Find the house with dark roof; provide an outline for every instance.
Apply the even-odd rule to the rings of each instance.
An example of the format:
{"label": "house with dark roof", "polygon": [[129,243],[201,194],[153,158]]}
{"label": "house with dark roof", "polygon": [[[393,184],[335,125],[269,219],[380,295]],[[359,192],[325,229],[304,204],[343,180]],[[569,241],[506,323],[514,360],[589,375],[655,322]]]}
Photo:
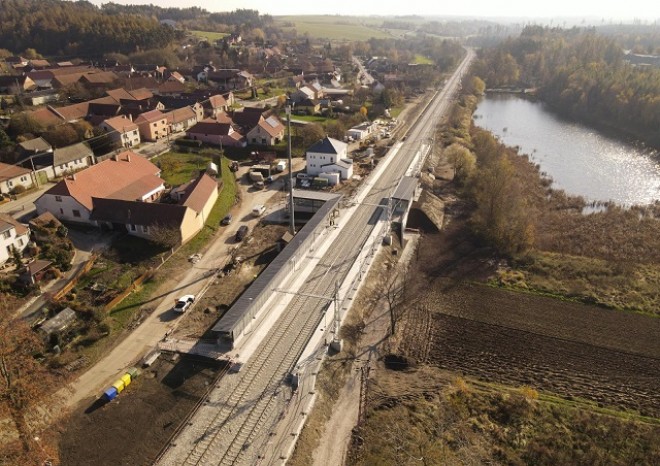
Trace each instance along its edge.
{"label": "house with dark roof", "polygon": [[214,119],[206,119],[199,122],[194,126],[186,131],[186,138],[201,141],[208,144],[227,147],[245,147],[247,144],[243,135],[238,131],[234,127],[231,123],[220,122]]}
{"label": "house with dark roof", "polygon": [[254,144],[268,146],[276,145],[282,141],[284,137],[285,128],[281,121],[276,116],[272,115],[267,118],[262,118],[256,126],[247,133],[247,139],[249,144]]}
{"label": "house with dark roof", "polygon": [[270,116],[272,112],[271,110],[265,108],[255,107],[246,107],[239,111],[234,111],[231,115],[232,121],[240,128],[242,132],[246,134],[258,125],[261,120]]}
{"label": "house with dark roof", "polygon": [[94,154],[90,147],[85,142],[82,142],[65,147],[55,149],[52,154],[53,158],[52,166],[54,171],[55,177],[59,177],[80,171],[94,164],[95,160]]}
{"label": "house with dark roof", "polygon": [[53,148],[52,148],[51,144],[41,137],[38,137],[33,139],[25,141],[20,142],[19,145],[21,155],[25,156],[34,155],[39,153],[52,152]]}
{"label": "house with dark roof", "polygon": [[0,214],[0,266],[12,257],[13,252],[13,248],[21,252],[25,249],[29,242],[30,232],[29,228],[19,222],[10,216],[5,214]]}
{"label": "house with dark roof", "polygon": [[22,166],[11,165],[0,162],[0,193],[5,194],[13,194],[18,186],[22,186],[22,189],[30,189],[33,185],[33,180],[31,174],[31,170],[21,167]]}
{"label": "house with dark roof", "polygon": [[353,164],[352,159],[348,158],[347,151],[347,144],[335,139],[326,137],[310,147],[306,152],[306,172],[310,175],[316,176],[325,173],[339,173],[342,180],[350,179],[353,175]]}
{"label": "house with dark roof", "polygon": [[37,184],[46,182],[81,170],[95,163],[95,158],[93,152],[86,143],[82,142],[53,150],[52,149],[34,155],[27,153],[19,160],[18,164],[26,169],[32,169],[37,182]]}
{"label": "house with dark roof", "polygon": [[106,160],[81,171],[66,177],[39,197],[35,202],[37,213],[41,214],[49,210],[58,220],[79,223],[95,223],[90,218],[93,208],[92,197],[147,202],[152,202],[158,199],[165,189],[164,181],[160,177],[160,169],[140,155],[130,151],[125,151],[111,159]]}
{"label": "house with dark roof", "polygon": [[91,219],[100,226],[106,228],[124,230],[134,236],[161,242],[165,239],[173,244],[185,243],[195,235],[203,228],[218,197],[218,186],[217,181],[204,173],[186,187],[178,204],[152,203],[124,200],[97,198],[92,198],[93,208]]}

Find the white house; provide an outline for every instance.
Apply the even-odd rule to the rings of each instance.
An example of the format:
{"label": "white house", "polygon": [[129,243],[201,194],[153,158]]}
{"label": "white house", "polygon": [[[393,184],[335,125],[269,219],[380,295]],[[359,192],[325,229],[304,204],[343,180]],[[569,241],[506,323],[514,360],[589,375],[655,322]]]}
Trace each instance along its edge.
{"label": "white house", "polygon": [[23,225],[8,215],[0,214],[0,265],[3,264],[12,257],[12,248],[16,248],[20,252],[24,250],[28,243],[30,234],[29,228]]}
{"label": "white house", "polygon": [[93,208],[92,197],[147,202],[151,202],[159,198],[165,188],[163,180],[159,177],[160,169],[143,157],[130,151],[125,151],[112,159],[108,159],[79,172],[66,177],[36,200],[35,205],[38,213],[51,212],[58,220],[80,223],[95,223],[89,219]]}
{"label": "white house", "polygon": [[95,157],[93,152],[87,144],[82,142],[54,150],[53,155],[53,166],[55,177],[59,177],[68,174],[79,171],[92,165],[95,161]]}
{"label": "white house", "polygon": [[0,193],[9,194],[13,193],[17,186],[22,186],[25,190],[33,186],[33,181],[31,175],[31,171],[25,168],[19,166],[11,165],[0,162]]}
{"label": "white house", "polygon": [[361,140],[367,138],[370,134],[374,133],[377,127],[378,126],[373,123],[366,122],[359,125],[353,127],[347,130],[346,135],[352,138],[357,141],[357,140]]}
{"label": "white house", "polygon": [[103,121],[99,126],[108,133],[110,138],[124,148],[130,148],[140,145],[141,139],[138,126],[129,118],[123,115],[120,115]]}
{"label": "white house", "polygon": [[306,151],[306,172],[310,175],[316,176],[322,173],[339,173],[341,179],[350,179],[353,174],[353,162],[347,155],[347,144],[332,138],[326,137],[313,145]]}

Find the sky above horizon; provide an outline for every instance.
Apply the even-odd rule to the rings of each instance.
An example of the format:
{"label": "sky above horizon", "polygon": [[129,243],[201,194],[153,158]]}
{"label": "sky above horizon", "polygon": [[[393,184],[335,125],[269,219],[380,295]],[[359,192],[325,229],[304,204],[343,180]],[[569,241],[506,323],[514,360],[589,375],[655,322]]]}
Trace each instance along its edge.
{"label": "sky above horizon", "polygon": [[[269,0],[112,0],[120,4],[155,4],[162,7],[200,7],[212,12],[223,11],[231,11],[239,8],[257,10],[261,13],[276,15],[300,15],[323,14],[356,15],[429,15],[491,17],[541,18],[568,17],[625,20],[639,19],[645,22],[660,20],[660,1],[642,0],[615,1],[611,0],[593,1],[558,0],[542,2],[531,0],[466,0],[460,1],[419,0],[410,4],[405,2],[389,0],[373,0],[321,2],[295,2],[291,1],[277,2]],[[107,0],[91,0],[96,4],[107,3]]]}

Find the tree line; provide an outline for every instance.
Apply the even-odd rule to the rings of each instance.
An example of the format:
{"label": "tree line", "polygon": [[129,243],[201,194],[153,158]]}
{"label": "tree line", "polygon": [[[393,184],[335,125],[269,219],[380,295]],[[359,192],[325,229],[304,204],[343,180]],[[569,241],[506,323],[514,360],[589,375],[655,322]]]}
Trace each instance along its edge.
{"label": "tree line", "polygon": [[141,50],[165,47],[173,41],[180,33],[168,26],[160,24],[157,19],[141,15],[120,13],[110,14],[86,1],[75,2],[56,0],[0,0],[0,42],[3,47],[17,53],[32,47],[45,55],[76,56],[87,56],[96,57],[108,52],[132,53]]}
{"label": "tree line", "polygon": [[584,121],[621,128],[660,147],[660,97],[660,69],[649,67],[637,67],[625,62],[623,50],[615,38],[602,36],[591,29],[565,29],[527,26],[519,37],[507,40],[495,47],[483,50],[475,69],[477,74],[483,78],[489,87],[510,86],[536,87],[540,98],[560,112]]}

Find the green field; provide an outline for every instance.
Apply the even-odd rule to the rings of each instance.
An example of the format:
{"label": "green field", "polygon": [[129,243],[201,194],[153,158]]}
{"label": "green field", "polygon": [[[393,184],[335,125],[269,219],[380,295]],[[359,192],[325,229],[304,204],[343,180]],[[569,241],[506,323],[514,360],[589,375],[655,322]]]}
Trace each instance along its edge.
{"label": "green field", "polygon": [[416,54],[414,58],[413,63],[418,64],[428,65],[432,65],[434,64],[432,60],[419,54]]}
{"label": "green field", "polygon": [[190,31],[193,35],[202,39],[205,39],[212,43],[230,34],[228,33],[223,33],[207,31],[200,31],[194,30]]}
{"label": "green field", "polygon": [[[371,38],[387,38],[393,36],[386,31],[378,27],[383,23],[380,19],[326,15],[308,16],[278,16],[274,18],[278,25],[284,29],[296,29],[298,35],[303,35],[308,34],[310,38],[315,38],[341,41],[362,40],[367,40]],[[285,25],[287,23],[294,23],[293,27]]]}

